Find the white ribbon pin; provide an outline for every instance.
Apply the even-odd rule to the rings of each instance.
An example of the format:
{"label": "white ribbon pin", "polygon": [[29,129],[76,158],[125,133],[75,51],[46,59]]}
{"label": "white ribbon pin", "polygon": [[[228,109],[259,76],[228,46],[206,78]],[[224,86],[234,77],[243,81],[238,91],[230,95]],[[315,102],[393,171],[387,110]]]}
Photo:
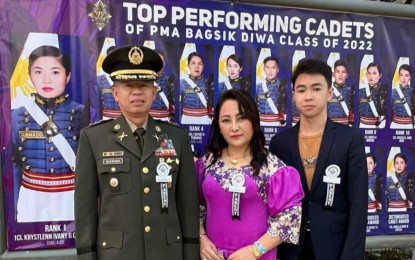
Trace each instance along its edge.
{"label": "white ribbon pin", "polygon": [[334,164],[332,164],[327,167],[325,171],[325,176],[323,176],[323,182],[327,183],[327,191],[325,205],[326,206],[332,207],[333,206],[335,191],[335,185],[341,183],[341,178],[337,176],[339,176],[341,171],[339,166]]}

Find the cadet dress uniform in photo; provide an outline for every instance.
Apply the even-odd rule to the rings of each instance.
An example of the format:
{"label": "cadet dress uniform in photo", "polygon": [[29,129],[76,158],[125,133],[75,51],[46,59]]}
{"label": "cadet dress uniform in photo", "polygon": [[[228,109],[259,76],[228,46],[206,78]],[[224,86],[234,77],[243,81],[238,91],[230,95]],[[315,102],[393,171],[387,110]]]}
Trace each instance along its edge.
{"label": "cadet dress uniform in photo", "polygon": [[[78,152],[75,197],[76,238],[78,259],[137,259],[141,260],[174,259],[199,259],[199,219],[197,179],[188,134],[180,127],[154,119],[149,114],[151,102],[155,98],[156,92],[153,82],[157,79],[156,72],[160,71],[163,64],[158,54],[149,48],[138,46],[125,46],[112,51],[103,62],[103,68],[114,80],[114,96],[117,96],[123,115],[114,120],[102,122],[82,130]],[[152,100],[147,100],[145,111],[131,117],[131,113],[122,106],[129,103],[130,99],[146,95],[140,83],[152,89]],[[129,118],[138,118],[145,120],[141,129],[145,130],[141,137],[136,134],[138,125],[133,124]],[[121,83],[128,85],[129,93],[124,100],[120,100],[121,94],[117,93]]]}
{"label": "cadet dress uniform in photo", "polygon": [[[59,221],[74,219],[72,200],[73,196],[75,175],[74,170],[75,165],[71,165],[71,157],[77,149],[79,134],[82,127],[83,105],[69,99],[65,93],[56,98],[46,99],[37,94],[32,94],[36,109],[29,110],[23,106],[12,111],[12,115],[14,163],[15,182],[17,217],[17,222]],[[36,119],[41,112],[50,120],[39,126]],[[55,204],[51,201],[69,203],[66,208],[59,207],[59,203]]]}

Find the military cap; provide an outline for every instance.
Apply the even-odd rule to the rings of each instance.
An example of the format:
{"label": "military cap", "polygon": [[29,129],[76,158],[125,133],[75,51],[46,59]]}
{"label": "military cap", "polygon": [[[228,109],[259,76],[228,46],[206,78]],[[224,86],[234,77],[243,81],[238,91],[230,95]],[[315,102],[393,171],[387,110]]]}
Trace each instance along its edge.
{"label": "military cap", "polygon": [[141,80],[145,81],[148,80],[155,80],[158,78],[157,74],[163,67],[163,61],[157,52],[149,48],[142,46],[128,45],[130,46],[122,46],[111,51],[104,60],[102,67],[105,72],[110,75],[112,80],[120,81]]}

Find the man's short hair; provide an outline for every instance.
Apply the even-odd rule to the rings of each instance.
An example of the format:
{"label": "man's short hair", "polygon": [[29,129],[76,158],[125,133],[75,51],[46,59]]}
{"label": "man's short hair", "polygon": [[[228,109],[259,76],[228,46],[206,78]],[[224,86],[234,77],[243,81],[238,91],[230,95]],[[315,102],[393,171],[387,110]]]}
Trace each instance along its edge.
{"label": "man's short hair", "polygon": [[317,59],[302,59],[298,64],[293,73],[292,77],[292,81],[293,91],[294,89],[296,80],[300,74],[307,74],[314,75],[318,74],[322,75],[325,79],[328,85],[328,88],[330,88],[332,84],[332,72],[331,68],[327,63]]}
{"label": "man's short hair", "polygon": [[348,67],[346,62],[342,60],[337,60],[334,64],[334,68],[335,70],[338,66],[342,66],[346,68],[347,71],[348,69]]}
{"label": "man's short hair", "polygon": [[278,58],[277,58],[273,56],[269,56],[263,60],[263,64],[265,65],[268,61],[275,61],[277,65],[279,65],[279,61]]}

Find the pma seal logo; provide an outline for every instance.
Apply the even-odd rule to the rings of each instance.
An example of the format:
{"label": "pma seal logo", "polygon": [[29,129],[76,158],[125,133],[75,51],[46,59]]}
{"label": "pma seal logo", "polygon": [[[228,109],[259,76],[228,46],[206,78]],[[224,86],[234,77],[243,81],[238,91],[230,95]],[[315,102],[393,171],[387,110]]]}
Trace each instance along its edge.
{"label": "pma seal logo", "polygon": [[107,4],[109,3],[105,4],[100,0],[99,0],[95,3],[91,3],[87,5],[87,9],[88,15],[95,24],[97,28],[101,31],[106,25],[112,17],[110,13],[110,8]]}

